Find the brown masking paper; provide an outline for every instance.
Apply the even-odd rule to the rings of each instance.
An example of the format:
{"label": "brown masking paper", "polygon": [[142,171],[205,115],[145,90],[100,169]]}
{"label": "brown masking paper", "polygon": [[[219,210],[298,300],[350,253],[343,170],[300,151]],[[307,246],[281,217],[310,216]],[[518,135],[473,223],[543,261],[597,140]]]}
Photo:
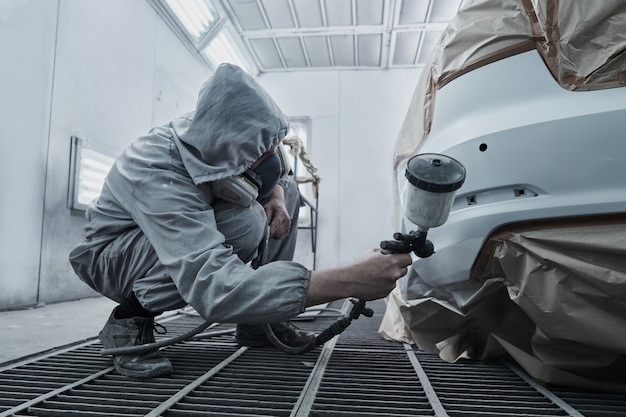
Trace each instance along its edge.
{"label": "brown masking paper", "polygon": [[445,361],[454,362],[462,358],[479,359],[493,359],[508,354],[531,376],[544,383],[626,393],[626,219],[614,217],[589,220],[579,219],[535,223],[502,229],[491,237],[477,264],[481,269],[472,280],[455,284],[449,288],[437,288],[435,293],[423,297],[407,296],[407,286],[401,284],[392,292],[380,331],[385,338],[413,343],[425,351],[439,354]]}

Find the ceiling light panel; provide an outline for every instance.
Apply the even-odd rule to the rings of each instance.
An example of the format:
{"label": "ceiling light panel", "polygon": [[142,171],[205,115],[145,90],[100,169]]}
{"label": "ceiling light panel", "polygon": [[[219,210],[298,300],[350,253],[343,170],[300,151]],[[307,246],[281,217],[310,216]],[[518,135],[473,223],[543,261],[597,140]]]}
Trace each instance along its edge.
{"label": "ceiling light panel", "polygon": [[384,10],[384,0],[357,0],[355,4],[356,10],[356,21],[358,25],[374,25],[378,26],[383,24]]}
{"label": "ceiling light panel", "polygon": [[355,65],[354,54],[354,36],[350,35],[334,35],[330,37],[333,59],[335,66],[348,67],[352,67]]}
{"label": "ceiling light panel", "polygon": [[327,25],[331,27],[334,26],[353,26],[352,9],[352,0],[325,0],[325,8],[327,16]]}
{"label": "ceiling light panel", "polygon": [[297,37],[282,37],[277,39],[278,44],[284,58],[286,67],[289,68],[304,68],[308,67],[307,63],[300,39]]}
{"label": "ceiling light panel", "polygon": [[167,5],[172,11],[185,29],[196,42],[205,35],[214,23],[218,20],[218,16],[211,3],[206,0],[190,0],[186,1],[178,0],[166,0]]}
{"label": "ceiling light panel", "polygon": [[422,23],[426,22],[430,0],[402,0],[400,5],[400,9],[398,21],[398,24],[403,25]]}
{"label": "ceiling light panel", "polygon": [[373,67],[379,67],[381,64],[381,57],[382,35],[376,34],[371,35],[360,35],[357,37],[358,53],[358,66]]}
{"label": "ceiling light panel", "polygon": [[213,37],[209,43],[201,52],[215,68],[222,63],[230,63],[238,66],[250,73],[251,70],[248,64],[238,48],[237,48],[232,36],[228,30],[221,30],[217,35]]}
{"label": "ceiling light panel", "polygon": [[308,36],[303,38],[303,42],[305,46],[311,67],[315,68],[328,67],[332,66],[332,64],[328,47],[328,38],[325,36]]}
{"label": "ceiling light panel", "polygon": [[419,49],[419,43],[423,32],[414,31],[406,32],[395,32],[395,48],[393,56],[393,65],[398,66],[409,66],[414,65],[417,59],[417,53]]}
{"label": "ceiling light panel", "polygon": [[269,25],[271,29],[279,29],[292,28],[296,27],[293,17],[291,7],[288,0],[263,0],[261,3],[268,20]]}
{"label": "ceiling light panel", "polygon": [[274,71],[316,69],[346,69],[358,67],[373,68],[408,68],[422,65],[428,61],[432,49],[449,20],[458,10],[464,0],[167,0],[172,1],[212,1],[220,4],[216,9],[225,14],[234,23],[244,44],[248,46],[260,71]]}
{"label": "ceiling light panel", "polygon": [[279,53],[272,38],[256,38],[254,39],[250,39],[250,44],[253,51],[263,68],[270,70],[283,69],[284,67]]}
{"label": "ceiling light panel", "polygon": [[297,26],[303,28],[308,28],[324,26],[324,22],[322,12],[320,0],[293,0],[293,4],[297,21]]}
{"label": "ceiling light panel", "polygon": [[257,30],[263,30],[268,28],[263,14],[256,1],[246,0],[227,0],[228,5],[230,6],[240,26],[244,31]]}

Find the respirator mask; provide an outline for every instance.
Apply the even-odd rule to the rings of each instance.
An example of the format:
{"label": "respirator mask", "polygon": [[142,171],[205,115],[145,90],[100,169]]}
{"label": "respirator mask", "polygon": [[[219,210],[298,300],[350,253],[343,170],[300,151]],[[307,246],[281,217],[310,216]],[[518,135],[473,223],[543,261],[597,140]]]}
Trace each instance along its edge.
{"label": "respirator mask", "polygon": [[246,170],[243,174],[218,180],[211,184],[212,193],[216,198],[244,207],[248,207],[253,201],[262,199],[268,196],[274,188],[278,181],[290,172],[290,168],[286,153],[281,144],[276,147],[276,152],[264,160],[256,168]]}

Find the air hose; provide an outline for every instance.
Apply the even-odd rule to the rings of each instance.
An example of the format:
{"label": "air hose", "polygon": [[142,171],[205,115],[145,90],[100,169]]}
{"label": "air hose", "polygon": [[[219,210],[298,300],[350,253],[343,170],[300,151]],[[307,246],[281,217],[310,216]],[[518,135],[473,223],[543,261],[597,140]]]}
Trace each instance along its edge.
{"label": "air hose", "polygon": [[[155,342],[132,346],[127,346],[115,348],[105,348],[100,351],[102,356],[115,355],[122,355],[135,354],[158,350],[163,347],[168,346],[188,340],[199,334],[212,325],[210,322],[205,322],[188,332],[184,334]],[[233,333],[234,329],[209,332],[200,335],[203,337],[210,337]]]}
{"label": "air hose", "polygon": [[374,313],[372,309],[365,307],[365,301],[360,300],[350,299],[353,304],[351,311],[343,317],[332,323],[328,328],[323,331],[312,341],[302,346],[289,346],[283,343],[277,338],[269,324],[264,325],[266,335],[271,343],[277,348],[288,354],[304,354],[324,344],[336,336],[340,334],[356,319],[362,314],[368,317],[372,317]]}
{"label": "air hose", "polygon": [[[320,333],[314,340],[305,345],[299,346],[290,346],[283,343],[277,338],[269,324],[264,324],[264,329],[269,341],[277,348],[286,353],[291,354],[304,354],[322,345],[345,330],[350,325],[353,320],[357,319],[361,314],[369,317],[373,317],[373,311],[369,308],[365,307],[365,301],[349,299],[354,304],[350,312],[334,322],[325,330]],[[194,338],[206,338],[228,334],[232,334],[235,329],[213,331],[201,333],[206,329],[214,325],[214,323],[205,322],[184,334],[174,337],[157,341],[152,343],[114,348],[105,348],[100,351],[101,356],[135,354],[153,351]]]}

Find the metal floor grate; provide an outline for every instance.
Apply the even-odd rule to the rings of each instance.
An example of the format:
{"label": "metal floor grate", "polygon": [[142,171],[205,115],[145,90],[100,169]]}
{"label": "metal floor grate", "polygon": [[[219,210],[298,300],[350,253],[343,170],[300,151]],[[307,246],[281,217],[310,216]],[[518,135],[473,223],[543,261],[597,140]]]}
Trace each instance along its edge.
{"label": "metal floor grate", "polygon": [[[234,343],[230,334],[188,341],[162,350],[173,363],[175,372],[167,377],[138,381],[118,375],[112,367],[110,359],[100,356],[101,343],[95,339],[0,366],[0,417],[17,416],[82,416],[86,417],[147,416],[293,416],[381,417],[408,416],[466,417],[471,416],[563,416],[614,417],[626,415],[626,395],[606,394],[543,387],[533,381],[514,365],[503,363],[466,362],[451,364],[405,345],[384,340],[378,336],[377,331],[384,309],[384,302],[367,303],[376,311],[375,317],[356,320],[343,334],[327,343],[324,347],[303,355],[288,355],[271,348],[241,348]],[[169,337],[185,333],[202,323],[197,316],[181,314],[164,320]],[[335,319],[327,317],[297,324],[311,330],[322,330]],[[232,325],[219,325],[210,331],[232,329]]]}

